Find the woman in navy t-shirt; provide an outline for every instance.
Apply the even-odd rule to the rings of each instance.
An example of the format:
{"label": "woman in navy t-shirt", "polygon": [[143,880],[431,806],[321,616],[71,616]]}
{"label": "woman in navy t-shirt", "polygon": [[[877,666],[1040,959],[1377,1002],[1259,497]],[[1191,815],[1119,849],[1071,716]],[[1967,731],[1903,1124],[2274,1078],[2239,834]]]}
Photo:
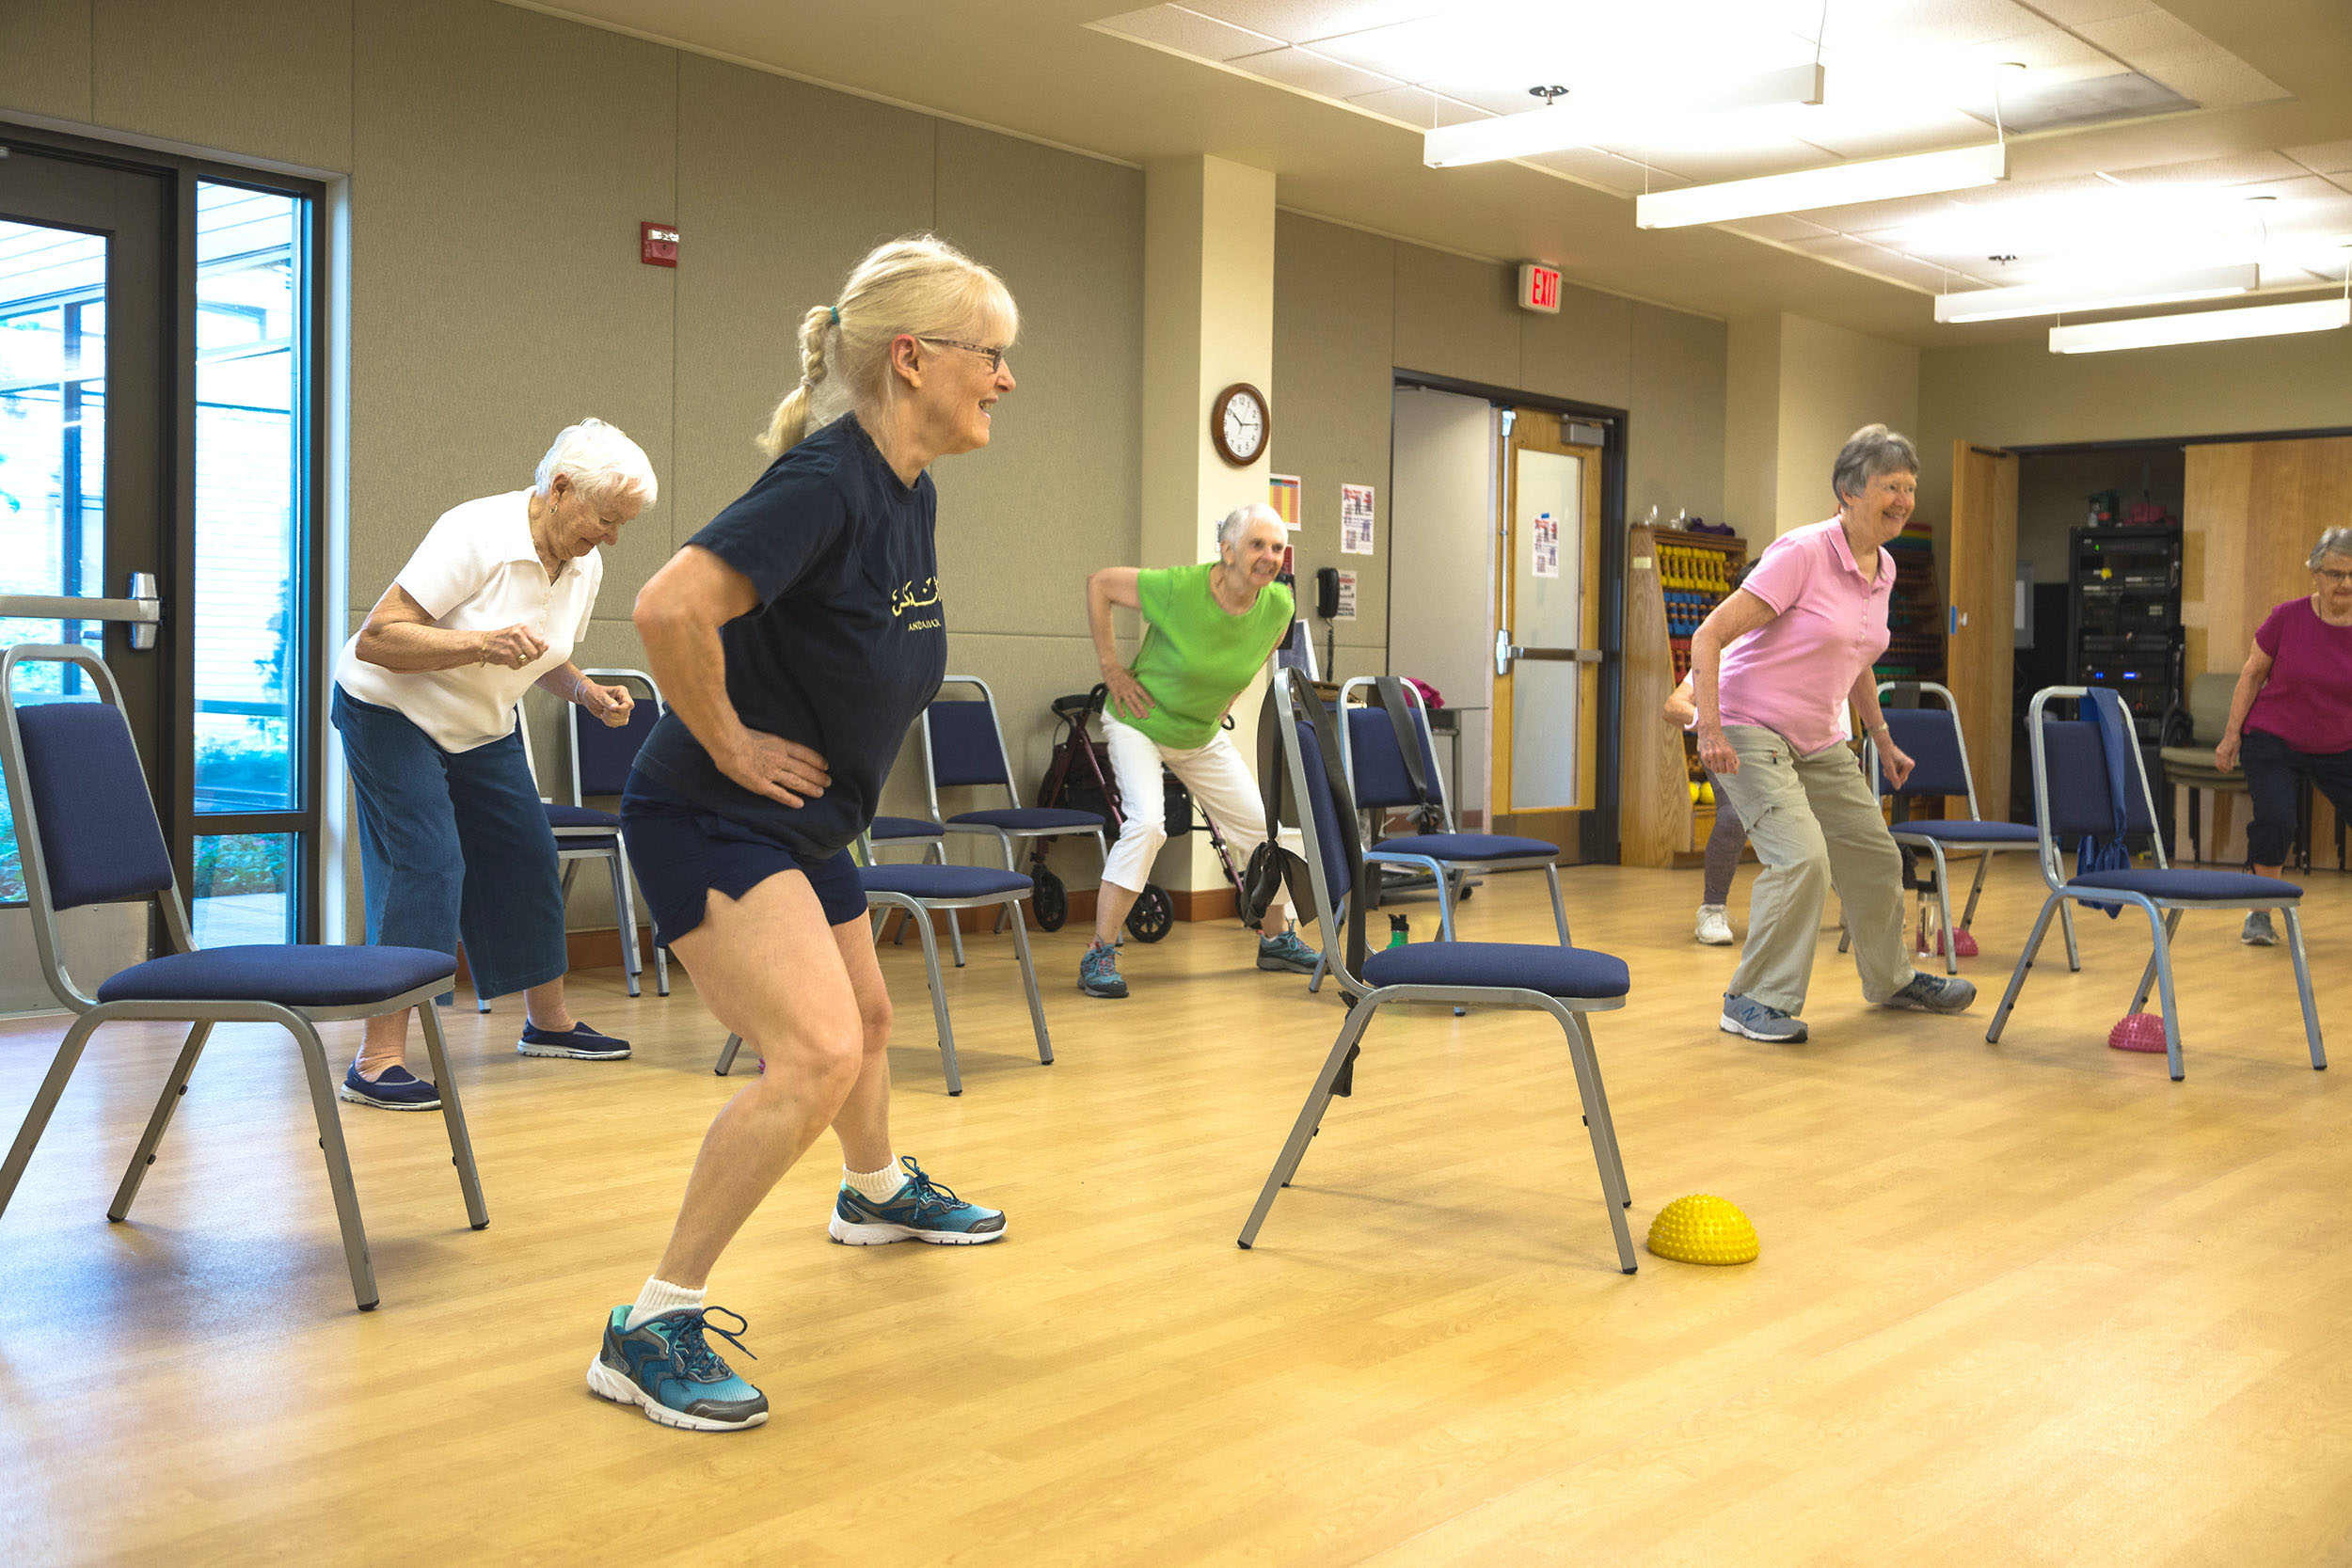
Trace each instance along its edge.
{"label": "woman in navy t-shirt", "polygon": [[964,1201],[893,1153],[888,1125],[889,1001],[869,938],[864,892],[848,847],[866,829],[908,725],[934,694],[946,665],[930,463],[987,445],[993,404],[1015,385],[1003,355],[1018,325],[1014,303],[995,275],[937,240],[920,235],[882,245],[852,270],[837,303],[810,309],[800,331],[803,377],[776,411],[762,445],[775,459],[748,491],[697,533],[641,591],[633,615],[669,708],[639,754],[622,810],[628,848],[664,942],[693,974],[702,1002],[765,1058],[765,1072],[723,1109],[705,1140],[666,1252],[634,1305],[612,1308],[587,1376],[592,1389],[674,1427],[728,1431],[765,1421],[768,1402],[707,1345],[705,1281],[723,1249],[785,1172],[830,1125],[846,1161],[828,1230],[840,1243],[987,1243],[1004,1235],[1003,1213]]}
{"label": "woman in navy t-shirt", "polygon": [[[2313,592],[2277,606],[2261,625],[2235,688],[2225,733],[2216,749],[2216,764],[2225,771],[2243,764],[2253,815],[2248,832],[2249,855],[2257,875],[2279,879],[2282,873],[2297,820],[2297,777],[2308,778],[2344,817],[2352,817],[2352,528],[2326,530],[2307,559]],[[2277,940],[2268,911],[2252,911],[2246,918],[2240,939],[2250,945],[2273,945]]]}

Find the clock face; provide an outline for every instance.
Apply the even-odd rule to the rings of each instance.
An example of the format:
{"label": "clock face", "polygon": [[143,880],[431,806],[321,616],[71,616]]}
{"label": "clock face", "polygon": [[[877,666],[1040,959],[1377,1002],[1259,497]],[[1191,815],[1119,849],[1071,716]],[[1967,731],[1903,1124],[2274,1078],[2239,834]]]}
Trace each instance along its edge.
{"label": "clock face", "polygon": [[1245,466],[1256,459],[1263,450],[1267,438],[1269,420],[1263,395],[1244,383],[1228,389],[1219,399],[1219,410],[1212,429],[1218,447],[1231,463]]}

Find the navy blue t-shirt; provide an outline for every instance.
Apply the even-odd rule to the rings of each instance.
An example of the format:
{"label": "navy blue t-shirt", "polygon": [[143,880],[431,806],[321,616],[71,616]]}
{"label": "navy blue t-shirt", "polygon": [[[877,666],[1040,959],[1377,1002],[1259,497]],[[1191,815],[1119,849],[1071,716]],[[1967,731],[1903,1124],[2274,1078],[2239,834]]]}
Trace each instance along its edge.
{"label": "navy blue t-shirt", "polygon": [[910,487],[899,481],[853,414],[822,428],[779,456],[747,492],[687,542],[709,551],[751,580],[760,606],[721,628],[728,696],[744,725],[811,747],[826,758],[832,784],[799,809],[754,793],[725,776],[674,710],[663,715],[637,756],[635,768],[672,794],[779,842],[804,858],[828,858],[852,843],[868,827],[908,727],[936,693],[946,669],[946,641],[936,575],[934,486],[927,471]]}

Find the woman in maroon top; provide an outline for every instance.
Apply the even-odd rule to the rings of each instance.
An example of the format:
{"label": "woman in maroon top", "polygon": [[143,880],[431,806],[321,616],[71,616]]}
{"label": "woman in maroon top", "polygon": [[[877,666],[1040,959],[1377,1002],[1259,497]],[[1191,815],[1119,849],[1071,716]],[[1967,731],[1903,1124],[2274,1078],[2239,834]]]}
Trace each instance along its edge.
{"label": "woman in maroon top", "polygon": [[[2280,877],[2296,823],[2297,776],[2308,778],[2344,817],[2352,817],[2352,528],[2325,530],[2307,560],[2314,592],[2277,606],[2255,633],[2254,644],[2236,684],[2227,727],[2215,752],[2217,766],[2226,771],[2243,764],[2254,816],[2248,832],[2249,859],[2259,876]],[[2240,939],[2250,945],[2273,945],[2276,940],[2268,911],[2254,911],[2247,916]]]}

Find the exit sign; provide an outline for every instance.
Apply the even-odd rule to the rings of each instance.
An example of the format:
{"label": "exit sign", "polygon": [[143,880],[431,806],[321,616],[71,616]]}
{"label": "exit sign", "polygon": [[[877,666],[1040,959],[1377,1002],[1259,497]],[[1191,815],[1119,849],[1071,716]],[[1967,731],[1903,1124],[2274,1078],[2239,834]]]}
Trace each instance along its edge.
{"label": "exit sign", "polygon": [[1556,314],[1560,309],[1562,275],[1558,268],[1532,261],[1522,263],[1518,272],[1518,305],[1524,309]]}

